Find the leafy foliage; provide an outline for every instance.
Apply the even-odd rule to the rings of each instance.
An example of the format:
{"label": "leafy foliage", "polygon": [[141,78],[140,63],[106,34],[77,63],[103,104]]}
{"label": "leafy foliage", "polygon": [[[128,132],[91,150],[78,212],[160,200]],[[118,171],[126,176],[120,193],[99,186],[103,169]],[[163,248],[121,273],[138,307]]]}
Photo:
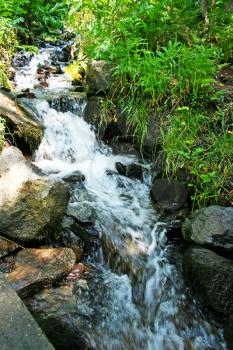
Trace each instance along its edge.
{"label": "leafy foliage", "polygon": [[[162,112],[170,116],[168,124],[163,131],[163,150],[167,157],[167,175],[179,176],[180,168],[191,176],[190,182],[194,205],[201,205],[228,197],[227,184],[232,173],[230,162],[233,156],[231,130],[221,103],[221,92],[216,92],[216,75],[223,62],[230,62],[233,58],[233,15],[228,9],[228,0],[209,1],[205,19],[200,6],[200,1],[178,0],[99,0],[74,0],[69,16],[69,25],[81,35],[89,58],[109,60],[114,66],[115,81],[104,110],[104,120],[109,112],[109,119],[113,118],[119,109],[126,114],[130,134],[134,135],[142,149],[149,128],[148,117]],[[217,112],[209,113],[209,106],[214,104]],[[219,122],[223,127],[218,129]]]}

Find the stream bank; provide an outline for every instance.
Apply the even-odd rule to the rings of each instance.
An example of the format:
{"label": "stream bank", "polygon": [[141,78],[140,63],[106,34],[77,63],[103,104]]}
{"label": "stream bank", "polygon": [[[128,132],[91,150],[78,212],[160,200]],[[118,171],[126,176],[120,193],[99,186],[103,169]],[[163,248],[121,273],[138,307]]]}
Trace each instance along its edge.
{"label": "stream bank", "polygon": [[[140,346],[145,349],[225,349],[221,325],[195,298],[183,279],[182,258],[184,243],[180,234],[179,245],[168,242],[166,235],[169,225],[186,214],[188,207],[187,192],[183,184],[175,182],[165,183],[154,182],[153,167],[143,160],[131,144],[115,144],[112,150],[96,138],[94,130],[85,122],[95,115],[94,125],[98,119],[89,104],[93,99],[76,92],[63,71],[65,65],[62,46],[58,48],[49,45],[37,55],[31,58],[27,64],[16,71],[16,85],[21,103],[33,109],[38,124],[43,126],[43,138],[33,158],[33,164],[12,147],[5,148],[2,155],[13,152],[17,153],[17,158],[6,156],[7,167],[1,171],[1,182],[6,176],[8,184],[14,181],[17,172],[17,187],[5,195],[14,210],[23,204],[21,212],[36,216],[13,217],[20,222],[16,237],[9,210],[1,212],[7,220],[0,233],[17,242],[15,262],[9,264],[8,278],[17,277],[22,285],[27,280],[34,287],[21,294],[27,306],[56,349],[87,349],[106,350],[136,349]],[[61,259],[66,263],[60,274],[48,279],[45,268],[50,266],[47,260],[50,256],[56,267],[59,262],[51,249],[68,249]],[[168,224],[162,220],[151,199],[150,189],[158,203],[172,218]],[[233,232],[227,229],[222,232],[223,241],[227,232],[227,243]],[[60,68],[52,69],[49,74],[45,73],[57,62]],[[36,271],[34,277],[42,276],[39,281],[33,279],[32,269]],[[24,252],[16,253],[21,246],[25,246]],[[32,182],[32,195],[27,180]],[[7,251],[4,262],[10,258]],[[179,231],[182,221],[175,230]],[[22,255],[28,256],[26,260],[22,259]],[[98,104],[103,97],[98,96]],[[200,243],[209,245],[209,241]],[[197,273],[194,278],[200,280]],[[27,194],[22,199],[22,192]],[[229,218],[233,217],[230,210]],[[37,264],[42,259],[43,264]]]}

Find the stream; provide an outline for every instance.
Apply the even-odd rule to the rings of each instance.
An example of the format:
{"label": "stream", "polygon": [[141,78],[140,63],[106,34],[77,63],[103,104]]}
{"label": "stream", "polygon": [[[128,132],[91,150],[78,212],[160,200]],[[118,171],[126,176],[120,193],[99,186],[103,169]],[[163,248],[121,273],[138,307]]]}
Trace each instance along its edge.
{"label": "stream", "polygon": [[[199,304],[186,285],[182,273],[182,254],[179,247],[166,241],[166,226],[152,205],[150,197],[150,187],[151,181],[150,164],[142,163],[136,156],[113,155],[110,148],[97,140],[93,128],[82,119],[86,99],[74,100],[67,112],[62,112],[55,102],[49,104],[46,95],[55,100],[62,94],[68,94],[73,88],[66,74],[52,74],[48,79],[46,88],[38,87],[37,72],[38,64],[51,65],[51,58],[59,48],[48,46],[35,55],[25,67],[17,68],[15,80],[18,92],[28,87],[37,97],[27,101],[37,112],[39,122],[45,127],[44,137],[35,155],[34,163],[45,174],[59,179],[78,170],[86,176],[83,184],[74,184],[71,188],[71,197],[68,210],[74,216],[78,216],[81,211],[85,213],[88,222],[91,221],[95,230],[99,235],[97,252],[86,259],[92,267],[92,271],[86,281],[82,279],[71,287],[77,298],[72,307],[66,316],[74,330],[77,322],[83,332],[84,345],[78,345],[70,339],[61,349],[130,350],[190,350],[225,349],[221,327]],[[141,163],[144,168],[144,178],[143,182],[118,175],[115,166],[116,161],[124,164]],[[65,307],[64,303],[59,303],[58,290],[50,297],[58,301],[59,308]],[[34,302],[35,310],[39,301],[45,302],[41,293]],[[67,332],[64,337],[74,337]]]}

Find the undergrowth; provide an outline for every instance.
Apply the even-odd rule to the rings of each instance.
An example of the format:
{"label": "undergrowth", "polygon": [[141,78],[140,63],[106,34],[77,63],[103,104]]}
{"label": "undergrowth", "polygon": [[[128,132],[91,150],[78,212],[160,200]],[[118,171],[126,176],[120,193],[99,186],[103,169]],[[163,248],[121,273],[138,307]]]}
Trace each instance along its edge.
{"label": "undergrowth", "polygon": [[[226,116],[222,102],[223,91],[216,89],[216,77],[219,70],[233,60],[233,17],[227,0],[207,2],[207,15],[203,16],[200,6],[200,1],[178,0],[143,0],[139,2],[132,0],[102,0],[97,2],[93,0],[75,0],[69,14],[69,25],[81,35],[86,53],[90,59],[103,59],[113,64],[115,81],[108,96],[103,117],[104,121],[116,118],[118,109],[126,115],[129,134],[134,136],[142,151],[148,132],[148,119],[151,115],[157,119],[159,112],[168,116],[168,122],[162,132],[163,150],[167,157],[166,174],[179,177],[181,171],[189,174],[193,205],[199,206],[220,201],[228,201],[231,195],[230,180],[232,173],[231,159],[233,158],[232,137],[232,126]],[[210,105],[213,110],[210,114]]]}

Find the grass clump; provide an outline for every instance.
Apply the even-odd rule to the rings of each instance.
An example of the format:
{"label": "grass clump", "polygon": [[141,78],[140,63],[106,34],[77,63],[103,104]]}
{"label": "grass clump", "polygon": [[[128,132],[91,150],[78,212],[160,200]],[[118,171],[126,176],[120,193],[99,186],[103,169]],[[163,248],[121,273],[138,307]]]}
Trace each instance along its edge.
{"label": "grass clump", "polygon": [[232,187],[231,182],[233,178],[233,135],[232,130],[233,124],[229,125],[227,120],[227,114],[221,110],[208,115],[203,112],[191,111],[187,106],[176,110],[170,119],[170,125],[167,130],[163,133],[163,147],[166,157],[166,171],[169,177],[170,175],[179,177],[180,172],[188,174],[190,191],[192,195],[193,207],[205,206],[209,203],[220,203],[225,204],[230,202],[232,198]]}

